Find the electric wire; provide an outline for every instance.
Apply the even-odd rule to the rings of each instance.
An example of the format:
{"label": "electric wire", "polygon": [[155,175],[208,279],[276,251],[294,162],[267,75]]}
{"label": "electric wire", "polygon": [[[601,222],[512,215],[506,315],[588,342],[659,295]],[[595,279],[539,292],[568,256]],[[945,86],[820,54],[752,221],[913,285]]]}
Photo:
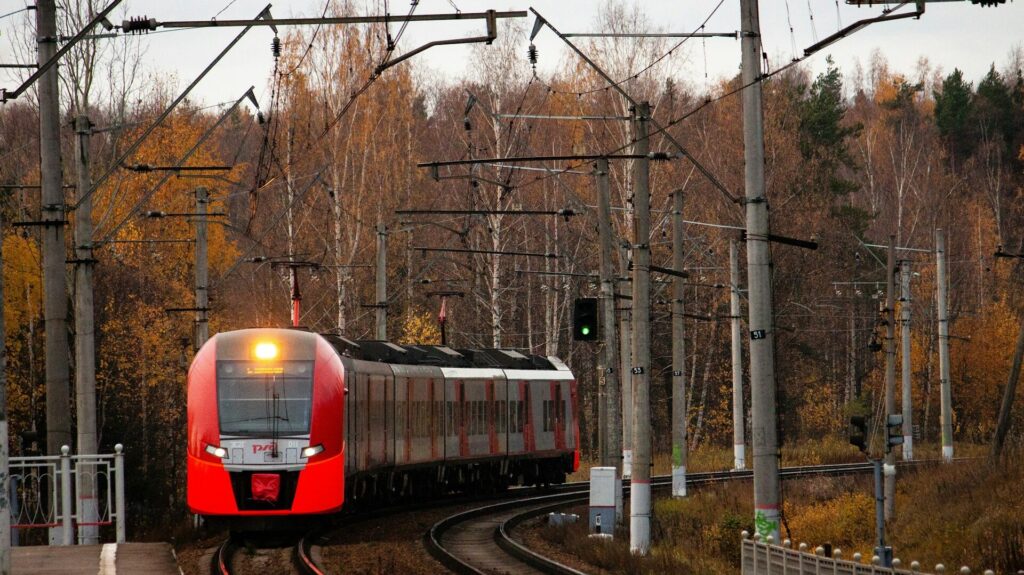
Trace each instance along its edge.
{"label": "electric wire", "polygon": [[211,18],[211,20],[214,20],[234,4],[238,0],[230,0],[224,7]]}
{"label": "electric wire", "polygon": [[812,37],[815,43],[817,43],[819,39],[814,20],[814,14],[812,5],[810,0],[808,0],[807,3],[808,8],[810,25],[812,33]]}
{"label": "electric wire", "polygon": [[[818,51],[798,57],[771,72],[761,75],[750,82],[738,85],[734,88],[726,91],[717,96],[706,99],[700,104],[671,120],[659,128],[654,128],[649,131],[647,138],[660,134],[692,117],[704,109],[734,95],[759,82],[763,82],[772,78],[814,56]],[[536,178],[519,185],[517,188],[521,189],[552,177],[557,177],[563,172],[574,170],[586,165],[588,162],[576,162],[564,168]],[[630,143],[608,151],[606,155],[614,155],[632,146],[634,142]]]}
{"label": "electric wire", "polygon": [[797,52],[797,46],[795,36],[794,28],[792,23],[790,7],[789,0],[785,0],[785,7],[787,24],[789,29],[792,54],[795,59]]}
{"label": "electric wire", "polygon": [[6,18],[29,10],[29,9],[30,8],[26,7],[21,9],[10,12],[6,14],[0,15],[0,19]]}
{"label": "electric wire", "polygon": [[[670,56],[690,40],[693,36],[686,36],[667,51],[638,71],[630,74],[626,77],[618,81],[600,86],[583,90],[565,91],[559,90],[541,80],[540,83],[555,93],[565,95],[574,95],[578,98],[582,96],[609,90],[612,88],[637,79]],[[709,21],[721,7],[724,3],[724,0],[720,0],[717,4],[711,11],[701,24],[693,31],[695,33],[704,28]]]}
{"label": "electric wire", "polygon": [[[318,22],[310,39],[303,53],[296,64],[288,71],[282,74],[285,77],[289,77],[300,67],[301,67],[312,48],[322,26],[322,22]],[[325,18],[332,0],[325,0],[324,7],[320,19]]]}

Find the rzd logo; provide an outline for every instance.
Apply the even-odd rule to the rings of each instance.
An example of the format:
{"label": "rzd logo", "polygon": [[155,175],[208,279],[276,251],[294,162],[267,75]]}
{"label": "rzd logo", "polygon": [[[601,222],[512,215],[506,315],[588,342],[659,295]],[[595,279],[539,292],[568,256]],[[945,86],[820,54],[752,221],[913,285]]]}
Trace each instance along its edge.
{"label": "rzd logo", "polygon": [[253,453],[255,454],[263,452],[268,452],[273,450],[273,444],[252,444]]}

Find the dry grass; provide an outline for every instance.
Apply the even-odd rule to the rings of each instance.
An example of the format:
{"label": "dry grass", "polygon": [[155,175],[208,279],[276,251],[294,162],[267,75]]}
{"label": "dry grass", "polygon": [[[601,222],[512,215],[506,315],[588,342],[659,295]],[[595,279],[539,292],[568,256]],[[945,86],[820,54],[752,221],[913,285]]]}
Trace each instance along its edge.
{"label": "dry grass", "polygon": [[[808,441],[782,446],[782,465],[787,466],[800,466],[863,461],[863,457],[857,449],[847,443],[845,439],[832,436],[828,436],[816,441]],[[727,470],[733,467],[733,452],[731,447],[727,448],[709,445],[703,445],[689,452],[687,458],[687,471],[692,473]],[[671,461],[668,453],[659,453],[654,455],[654,465],[652,471],[653,475],[668,475],[671,471]],[[568,481],[585,481],[589,479],[589,469],[599,464],[595,460],[581,460],[579,470],[569,476]],[[748,452],[747,468],[751,465],[750,456]]]}
{"label": "dry grass", "polygon": [[[1024,454],[1011,454],[1003,464],[993,465],[983,458],[952,465],[939,465],[899,472],[896,519],[888,527],[888,538],[898,557],[927,566],[938,564],[971,566],[975,572],[993,568],[997,573],[1016,573],[1024,564]],[[623,531],[611,542],[587,538],[586,523],[562,528],[544,527],[541,536],[587,563],[609,573],[636,574],[659,573],[694,573],[713,575],[737,572],[740,530],[751,530],[752,498],[750,483],[723,483],[695,489],[687,500],[656,499],[652,532],[655,544],[648,557],[639,558],[628,553],[628,533]],[[842,548],[848,557],[858,551],[870,557],[874,536],[874,505],[871,476],[803,479],[784,482],[785,536],[814,545],[826,543]],[[863,461],[862,455],[836,438],[804,443],[783,449],[784,466]],[[688,470],[724,469],[732,465],[731,449],[707,449],[691,452]],[[915,445],[915,455],[920,459],[937,459],[941,448],[936,445]],[[981,457],[987,447],[957,444],[957,457]],[[667,472],[668,459],[655,461],[655,473]]]}

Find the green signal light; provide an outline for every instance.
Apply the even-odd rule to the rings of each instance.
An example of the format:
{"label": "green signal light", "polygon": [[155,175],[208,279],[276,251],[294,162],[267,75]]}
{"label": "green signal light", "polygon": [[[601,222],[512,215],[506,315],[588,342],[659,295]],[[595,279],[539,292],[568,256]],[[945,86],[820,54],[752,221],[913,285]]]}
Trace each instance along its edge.
{"label": "green signal light", "polygon": [[583,326],[580,331],[582,335],[588,335],[590,334],[590,330],[589,326]]}

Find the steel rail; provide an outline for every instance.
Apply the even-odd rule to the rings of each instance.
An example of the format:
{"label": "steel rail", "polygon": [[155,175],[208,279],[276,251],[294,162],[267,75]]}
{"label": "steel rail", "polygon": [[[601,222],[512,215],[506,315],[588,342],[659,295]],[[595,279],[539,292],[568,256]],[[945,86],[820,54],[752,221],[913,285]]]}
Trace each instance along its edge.
{"label": "steel rail", "polygon": [[235,544],[234,538],[229,535],[217,548],[214,553],[211,562],[211,572],[217,575],[231,575],[231,558],[234,552]]}
{"label": "steel rail", "polygon": [[300,572],[309,575],[327,575],[328,571],[323,567],[313,550],[314,546],[320,546],[313,542],[317,540],[323,535],[323,530],[319,528],[312,530],[298,540],[294,549],[294,561]]}

